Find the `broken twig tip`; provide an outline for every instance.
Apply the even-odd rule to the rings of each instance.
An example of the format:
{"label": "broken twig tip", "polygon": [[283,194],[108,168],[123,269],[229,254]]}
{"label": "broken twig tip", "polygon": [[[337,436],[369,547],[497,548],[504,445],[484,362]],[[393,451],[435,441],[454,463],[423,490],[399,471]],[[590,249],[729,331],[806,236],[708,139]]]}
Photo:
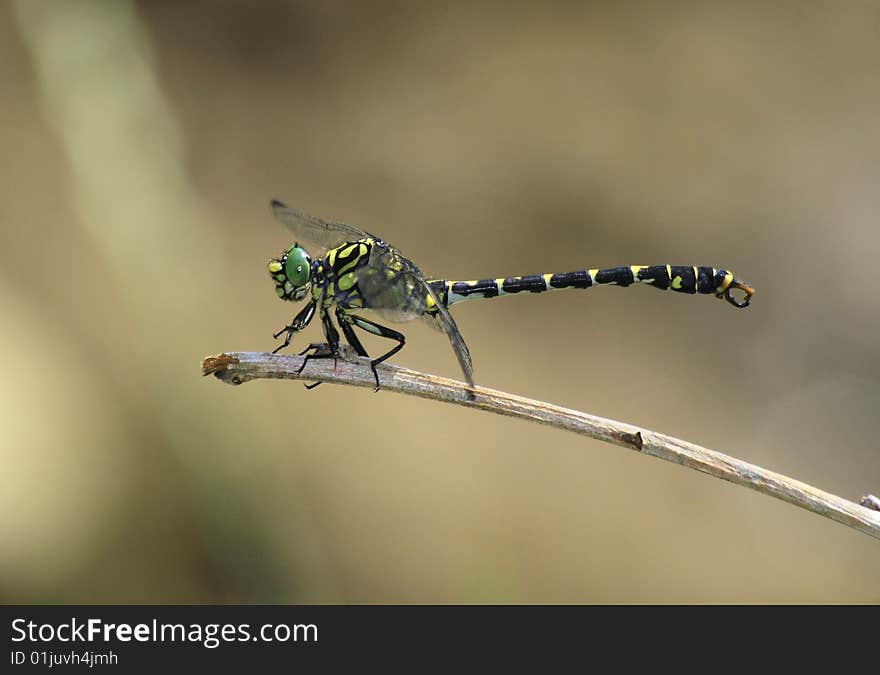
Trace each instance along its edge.
{"label": "broken twig tip", "polygon": [[203,376],[214,374],[220,378],[230,365],[235,365],[239,363],[239,359],[230,355],[222,352],[221,354],[204,358],[202,365],[202,372]]}

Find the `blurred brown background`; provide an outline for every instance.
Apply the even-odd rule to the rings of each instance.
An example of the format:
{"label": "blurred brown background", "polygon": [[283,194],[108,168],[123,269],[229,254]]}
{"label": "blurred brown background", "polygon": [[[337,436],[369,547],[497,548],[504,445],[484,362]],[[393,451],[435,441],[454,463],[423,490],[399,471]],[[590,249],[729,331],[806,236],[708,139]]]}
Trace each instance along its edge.
{"label": "blurred brown background", "polygon": [[[392,394],[325,385],[310,393],[294,382],[258,382],[234,389],[199,375],[201,357],[226,350],[266,350],[297,308],[276,299],[264,263],[292,241],[268,213],[270,197],[380,233],[433,275],[465,278],[650,263],[725,265],[759,289],[751,308],[741,312],[711,298],[612,288],[466,303],[454,311],[474,356],[477,383],[616,418],[700,443],[852,498],[880,490],[876,419],[880,396],[878,187],[880,176],[880,9],[877,3],[636,3],[50,2],[21,0],[0,6],[1,102],[0,299],[5,377],[0,385],[0,599],[7,602],[880,602],[880,549],[876,540],[770,498],[658,461],[540,426]],[[457,377],[459,371],[445,338],[416,323],[402,327],[410,339],[395,363]],[[317,321],[297,344],[321,337]]]}

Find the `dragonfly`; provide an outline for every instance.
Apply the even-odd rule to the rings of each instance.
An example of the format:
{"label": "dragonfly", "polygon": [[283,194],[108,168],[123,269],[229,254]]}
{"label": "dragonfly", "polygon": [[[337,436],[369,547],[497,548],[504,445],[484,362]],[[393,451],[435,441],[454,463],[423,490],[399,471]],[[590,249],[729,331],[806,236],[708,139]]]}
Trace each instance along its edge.
{"label": "dragonfly", "polygon": [[[472,357],[448,306],[466,300],[490,298],[527,292],[538,293],[572,288],[585,289],[600,285],[628,286],[639,283],[680,293],[713,295],[738,308],[747,307],[756,290],[728,270],[704,266],[636,265],[474,280],[450,280],[429,278],[398,249],[377,236],[351,225],[322,219],[273,199],[271,207],[274,217],[294,235],[295,241],[280,257],[269,259],[268,268],[279,299],[296,302],[307,300],[306,306],[272,337],[285,340],[271,352],[276,353],[289,346],[295,334],[306,328],[317,314],[321,321],[326,342],[309,344],[299,355],[307,354],[298,372],[303,370],[310,358],[341,358],[340,336],[333,322],[334,317],[347,343],[360,356],[370,358],[354,329],[394,341],[393,347],[370,362],[377,392],[381,387],[377,366],[399,352],[405,345],[405,334],[363,316],[360,310],[372,310],[387,321],[400,322],[421,319],[446,334],[468,385],[474,387]],[[308,250],[319,251],[313,260]]]}

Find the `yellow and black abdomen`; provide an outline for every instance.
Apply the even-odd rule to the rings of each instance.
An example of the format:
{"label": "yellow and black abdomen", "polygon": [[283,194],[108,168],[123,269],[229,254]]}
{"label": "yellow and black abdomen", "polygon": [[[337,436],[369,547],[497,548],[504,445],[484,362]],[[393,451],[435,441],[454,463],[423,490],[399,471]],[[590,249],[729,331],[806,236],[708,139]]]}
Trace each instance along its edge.
{"label": "yellow and black abdomen", "polygon": [[[726,300],[737,307],[747,306],[754,289],[734,277],[733,273],[727,270],[703,266],[680,266],[664,265],[642,266],[637,265],[549,274],[532,275],[467,281],[454,281],[436,280],[429,282],[446,305],[470,299],[488,298],[525,292],[537,293],[570,288],[586,289],[596,285],[614,285],[626,287],[640,282],[661,289],[690,294],[711,294]],[[743,298],[740,302],[730,294],[733,289],[743,291]]]}

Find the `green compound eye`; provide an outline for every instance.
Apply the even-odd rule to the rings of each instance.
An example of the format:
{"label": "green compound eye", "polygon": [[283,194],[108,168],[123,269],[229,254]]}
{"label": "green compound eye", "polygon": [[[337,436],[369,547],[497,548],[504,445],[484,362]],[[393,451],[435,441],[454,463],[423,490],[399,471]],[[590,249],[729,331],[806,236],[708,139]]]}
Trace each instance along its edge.
{"label": "green compound eye", "polygon": [[311,260],[307,252],[296,244],[288,250],[285,266],[285,271],[288,281],[296,288],[304,286],[309,282],[311,271]]}

